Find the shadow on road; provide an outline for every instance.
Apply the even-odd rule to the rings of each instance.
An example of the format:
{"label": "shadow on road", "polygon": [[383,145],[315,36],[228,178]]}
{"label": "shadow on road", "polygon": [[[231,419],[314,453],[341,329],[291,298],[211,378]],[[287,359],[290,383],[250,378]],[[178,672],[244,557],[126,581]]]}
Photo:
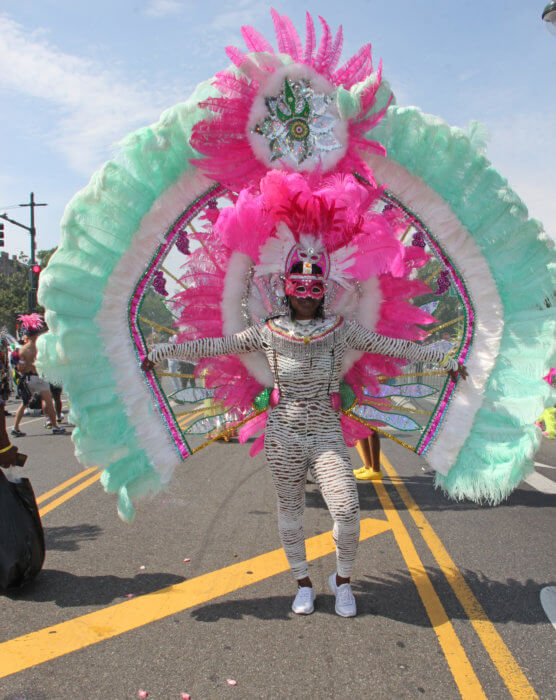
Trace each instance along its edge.
{"label": "shadow on road", "polygon": [[[455,501],[444,495],[440,489],[435,489],[431,476],[412,476],[403,478],[403,483],[408,489],[421,510],[430,512],[448,510],[456,512],[461,511],[472,511],[495,507],[499,508],[510,507],[556,507],[556,496],[543,493],[533,489],[526,489],[518,488],[504,501],[497,506],[481,505],[468,500],[462,501]],[[367,482],[357,482],[361,511],[382,510],[381,504],[371,483]],[[306,492],[306,507],[311,508],[327,508],[316,485],[309,483]],[[405,505],[398,495],[397,491],[386,477],[383,482],[397,510],[406,510]]]}
{"label": "shadow on road", "polygon": [[[493,623],[550,624],[541,607],[539,599],[540,591],[545,585],[555,585],[548,582],[538,583],[529,579],[525,583],[512,579],[497,581],[471,571],[463,571],[464,577],[476,596],[483,606],[488,617]],[[361,580],[354,581],[353,588],[357,601],[358,617],[371,615],[421,627],[430,627],[430,621],[418,597],[414,583],[409,572],[400,571],[388,577],[363,576]],[[297,617],[290,611],[293,594],[287,596],[281,595],[270,597],[231,601],[209,604],[192,611],[191,616],[201,622],[216,622],[222,619],[241,620],[247,617],[254,617],[264,620],[278,619],[285,620]],[[442,572],[428,567],[427,572],[435,589],[441,596],[449,618],[466,620],[467,616],[456,600]],[[316,612],[334,615],[334,600],[331,594],[317,592]]]}
{"label": "shadow on road", "polygon": [[47,550],[69,551],[78,551],[80,542],[95,540],[101,535],[103,531],[101,527],[97,525],[87,524],[79,524],[81,525],[69,526],[47,527],[44,528],[46,547]]}
{"label": "shadow on road", "polygon": [[94,576],[79,576],[64,571],[44,569],[33,582],[20,591],[11,591],[5,596],[20,601],[53,602],[60,607],[67,607],[97,605],[108,605],[118,598],[124,598],[130,594],[134,596],[144,595],[184,581],[184,577],[166,573],[142,573],[129,578],[110,575]]}

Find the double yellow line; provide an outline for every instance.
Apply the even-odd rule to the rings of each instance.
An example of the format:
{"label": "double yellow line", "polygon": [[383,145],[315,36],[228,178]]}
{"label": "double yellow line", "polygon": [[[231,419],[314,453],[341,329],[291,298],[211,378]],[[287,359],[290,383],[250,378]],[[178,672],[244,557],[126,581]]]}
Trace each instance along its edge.
{"label": "double yellow line", "polygon": [[[513,698],[526,699],[539,698],[487,615],[439,538],[387,458],[381,452],[381,463],[432,554],[460,603],[491,660]],[[371,481],[374,487],[428,615],[451,671],[462,697],[472,699],[486,697],[479,681],[460,642],[403,522],[384,486],[380,481]]]}
{"label": "double yellow line", "polygon": [[39,506],[57,494],[63,491],[73,484],[79,481],[88,475],[94,473],[94,474],[57,498],[49,502],[38,511],[41,517],[48,513],[86,488],[100,479],[101,472],[99,472],[97,467],[92,467],[86,469],[62,483],[38,497],[36,501]]}
{"label": "double yellow line", "polygon": [[[36,501],[39,506],[48,501],[48,503],[39,509],[39,515],[42,517],[73,497],[93,484],[100,480],[101,472],[97,467],[89,467],[77,474],[38,497]],[[192,420],[203,413],[203,408],[191,413],[179,419],[180,427],[183,429],[188,420]],[[77,482],[81,482],[66,492],[65,490],[69,487]],[[65,491],[60,496],[49,501],[55,495]],[[82,481],[87,475],[92,475]]]}
{"label": "double yellow line", "polygon": [[[381,452],[381,463],[428,547],[470,621],[484,648],[513,698],[538,698],[535,692],[439,538],[411,495],[389,460]],[[486,697],[482,687],[417,551],[412,539],[382,482],[373,480],[373,485],[387,519],[388,528],[378,527],[380,521],[365,521],[361,540],[387,529],[391,529],[424,606],[461,696],[473,700]],[[276,574],[287,569],[282,560],[282,549],[254,559],[266,564],[268,556],[277,556],[281,563],[278,567],[263,565],[258,576],[245,581],[237,581],[235,567],[213,572],[208,575],[211,580],[211,593],[204,601],[211,599]],[[41,517],[100,479],[100,471],[92,466],[38,497],[37,504],[49,502],[39,510]],[[65,649],[58,648],[48,659],[64,654],[143,625],[172,613],[165,609],[159,617],[140,614],[129,627],[121,628],[117,626],[98,638],[85,637],[77,646],[69,642]],[[34,644],[48,630],[43,630],[0,646],[4,652],[21,642]],[[47,659],[40,643],[36,656],[31,652],[21,668],[28,667]],[[187,595],[182,597],[175,612],[191,607],[199,602],[192,602]],[[114,612],[119,606],[111,607],[93,614],[92,618],[108,616],[112,621]],[[221,577],[228,581],[224,590],[217,592],[212,588]],[[190,586],[199,582],[195,579],[183,585],[183,593],[192,593]],[[310,557],[322,556],[333,549],[329,542],[324,550]],[[62,627],[74,630],[72,621],[68,621]],[[166,591],[157,591],[154,595],[164,598]],[[233,572],[234,576],[230,580],[227,576]],[[65,492],[52,500],[48,500],[60,493]],[[176,591],[175,586],[167,591]],[[77,482],[76,486],[64,491]]]}

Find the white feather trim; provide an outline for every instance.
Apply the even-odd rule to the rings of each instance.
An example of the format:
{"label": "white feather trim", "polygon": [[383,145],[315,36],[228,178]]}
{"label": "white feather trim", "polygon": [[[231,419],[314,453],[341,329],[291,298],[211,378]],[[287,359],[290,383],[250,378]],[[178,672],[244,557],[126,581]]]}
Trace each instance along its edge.
{"label": "white feather trim", "polygon": [[[377,277],[372,277],[361,284],[361,295],[359,299],[356,292],[344,295],[346,300],[351,299],[354,308],[349,316],[347,312],[348,308],[346,303],[346,311],[342,314],[347,318],[351,318],[356,321],[369,330],[374,331],[379,318],[380,306],[382,302],[382,295],[380,290],[379,281]],[[364,353],[354,350],[348,350],[345,355],[342,364],[342,377],[352,368],[353,364],[361,358]]]}
{"label": "white feather trim", "polygon": [[353,277],[349,276],[349,278],[345,273],[345,269],[350,267],[353,263],[351,256],[357,252],[357,247],[348,245],[340,248],[334,251],[330,254],[330,267],[329,278],[346,288],[351,288],[350,280],[353,281]]}
{"label": "white feather trim", "polygon": [[167,230],[183,211],[185,206],[209,188],[213,183],[198,173],[184,175],[158,198],[144,217],[129,247],[119,261],[108,281],[104,291],[101,307],[95,319],[104,342],[117,387],[130,423],[134,427],[138,444],[144,451],[163,483],[168,483],[174,470],[182,461],[162,416],[154,407],[152,395],[137,361],[133,339],[125,330],[128,326],[127,305],[124,300],[130,299],[137,284],[145,271],[145,260],[149,260],[162,241]]}
{"label": "white feather trim", "polygon": [[[242,312],[242,303],[250,268],[253,262],[249,256],[235,251],[230,258],[225,277],[222,302],[223,330],[225,335],[230,335],[244,330],[247,325]],[[274,381],[265,356],[260,351],[238,355],[239,359],[254,378],[261,384],[265,386],[274,386]]]}
{"label": "white feather trim", "polygon": [[271,236],[261,248],[259,258],[260,262],[255,266],[255,275],[261,275],[284,274],[284,268],[287,256],[292,247],[297,243],[290,229],[285,223],[282,222],[277,225],[277,236]]}
{"label": "white feather trim", "polygon": [[466,362],[469,375],[467,381],[459,381],[449,404],[436,437],[424,456],[432,468],[444,475],[448,473],[471,431],[476,414],[483,401],[483,392],[497,357],[503,330],[503,310],[501,300],[488,265],[471,235],[453,212],[447,202],[421,179],[411,174],[405,167],[390,159],[369,154],[367,159],[379,184],[385,184],[404,205],[414,212],[433,234],[447,254],[455,261],[463,277],[474,308],[475,316],[474,338]]}

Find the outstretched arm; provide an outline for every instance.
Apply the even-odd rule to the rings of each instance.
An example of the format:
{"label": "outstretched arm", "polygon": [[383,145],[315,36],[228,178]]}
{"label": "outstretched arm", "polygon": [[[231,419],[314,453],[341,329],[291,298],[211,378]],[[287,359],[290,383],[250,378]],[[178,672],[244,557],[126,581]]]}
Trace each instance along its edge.
{"label": "outstretched arm", "polygon": [[258,326],[252,326],[234,335],[216,338],[204,338],[179,344],[166,343],[158,345],[151,349],[141,365],[141,370],[151,370],[157,363],[166,358],[189,359],[231,354],[241,354],[262,349],[262,343]]}
{"label": "outstretched arm", "polygon": [[435,363],[445,367],[453,380],[457,378],[458,372],[464,379],[468,376],[466,368],[454,358],[437,349],[419,345],[410,341],[383,336],[369,330],[354,322],[348,322],[346,340],[349,347],[356,350],[402,358],[416,362],[426,362]]}

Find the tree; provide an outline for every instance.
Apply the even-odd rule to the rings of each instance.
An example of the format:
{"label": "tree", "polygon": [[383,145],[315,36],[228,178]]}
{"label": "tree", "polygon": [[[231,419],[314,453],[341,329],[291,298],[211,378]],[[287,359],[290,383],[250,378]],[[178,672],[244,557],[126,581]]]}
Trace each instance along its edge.
{"label": "tree", "polygon": [[27,294],[30,287],[28,269],[25,265],[14,264],[12,274],[5,273],[0,275],[0,327],[6,326],[11,334],[15,336],[17,314],[27,312]]}
{"label": "tree", "polygon": [[139,323],[140,329],[146,339],[154,331],[160,336],[160,342],[165,342],[169,339],[169,334],[158,329],[157,326],[162,326],[171,330],[174,319],[165,304],[164,298],[153,290],[149,288],[141,304],[140,311],[140,317],[154,322],[157,325],[153,326],[140,319]]}
{"label": "tree", "polygon": [[41,268],[44,269],[47,265],[50,259],[57,249],[57,247],[52,248],[44,250],[39,250],[36,255],[37,261]]}
{"label": "tree", "polygon": [[[14,263],[10,274],[6,273],[0,275],[0,327],[5,325],[11,334],[15,335],[17,315],[23,313],[27,313],[28,293],[30,291],[28,257],[20,252],[19,263]],[[46,250],[38,250],[36,257],[41,269],[45,267],[56,248]],[[37,312],[44,313],[43,307],[38,307]]]}

